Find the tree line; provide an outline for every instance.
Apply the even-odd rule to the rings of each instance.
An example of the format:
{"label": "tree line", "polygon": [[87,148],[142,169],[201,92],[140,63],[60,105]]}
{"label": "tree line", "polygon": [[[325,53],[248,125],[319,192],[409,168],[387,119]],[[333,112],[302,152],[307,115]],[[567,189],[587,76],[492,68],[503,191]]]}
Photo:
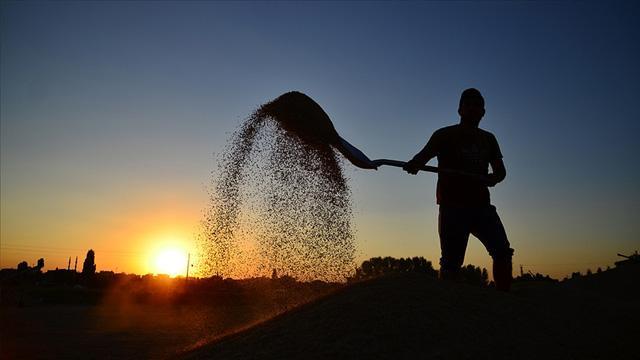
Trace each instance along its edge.
{"label": "tree line", "polygon": [[[424,257],[398,258],[388,256],[386,257],[373,257],[367,260],[363,261],[361,265],[357,267],[354,276],[348,278],[348,282],[359,281],[381,277],[412,273],[417,274],[421,274],[435,278],[438,277],[438,271],[434,269],[431,261],[425,259]],[[470,264],[461,268],[459,276],[461,282],[483,286],[489,286],[489,279],[487,270]]]}

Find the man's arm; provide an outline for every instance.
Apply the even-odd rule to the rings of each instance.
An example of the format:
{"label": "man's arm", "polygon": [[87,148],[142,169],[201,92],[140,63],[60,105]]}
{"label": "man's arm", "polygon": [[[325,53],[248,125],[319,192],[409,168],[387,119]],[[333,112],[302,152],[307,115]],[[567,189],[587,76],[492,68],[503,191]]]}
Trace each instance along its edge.
{"label": "man's arm", "polygon": [[423,165],[424,165],[436,155],[433,149],[433,144],[431,138],[430,140],[419,153],[418,153],[410,160],[406,163],[403,169],[409,173],[415,175]]}
{"label": "man's arm", "polygon": [[506,176],[506,169],[503,161],[500,157],[490,162],[492,172],[489,176],[489,180],[487,185],[491,187],[495,186],[498,183],[504,180]]}

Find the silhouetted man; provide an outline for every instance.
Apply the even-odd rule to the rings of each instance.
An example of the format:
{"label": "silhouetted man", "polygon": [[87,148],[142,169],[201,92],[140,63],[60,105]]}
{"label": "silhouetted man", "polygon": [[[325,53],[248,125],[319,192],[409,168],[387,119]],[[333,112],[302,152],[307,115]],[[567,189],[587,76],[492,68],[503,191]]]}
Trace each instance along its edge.
{"label": "silhouetted man", "polygon": [[[463,263],[469,235],[472,234],[482,242],[493,259],[493,275],[497,289],[506,291],[510,290],[513,250],[510,246],[503,226],[494,206],[490,204],[489,186],[494,186],[505,178],[506,172],[499,146],[494,135],[478,127],[480,121],[485,114],[484,99],[478,89],[470,88],[463,92],[460,99],[458,112],[461,119],[459,124],[445,127],[435,131],[423,149],[408,162],[403,169],[413,175],[433,157],[438,157],[438,168],[449,169],[476,175],[472,176],[440,173],[438,177],[437,190],[437,202],[439,206],[439,215],[438,228],[441,246],[440,273],[441,278],[448,279],[456,278]],[[493,173],[487,173],[490,164]]]}

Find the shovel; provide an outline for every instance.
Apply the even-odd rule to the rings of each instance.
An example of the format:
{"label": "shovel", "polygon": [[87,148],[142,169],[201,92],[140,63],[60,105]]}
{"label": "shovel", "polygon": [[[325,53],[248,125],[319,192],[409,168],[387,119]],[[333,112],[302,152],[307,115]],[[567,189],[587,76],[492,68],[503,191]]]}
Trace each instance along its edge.
{"label": "shovel", "polygon": [[[371,160],[361,151],[339,136],[326,112],[312,99],[303,93],[293,91],[284,94],[272,101],[262,106],[258,111],[278,121],[285,130],[296,135],[307,143],[316,144],[330,145],[337,150],[348,160],[357,167],[365,169],[375,169],[383,165],[403,168],[406,163],[398,160],[384,159]],[[487,181],[485,176],[452,169],[444,169],[432,166],[423,165],[420,170],[434,173],[458,175],[482,181]]]}
{"label": "shovel", "polygon": [[[382,165],[392,166],[402,168],[406,165],[406,162],[397,160],[387,159],[381,159],[371,160],[361,151],[342,138],[338,136],[338,143],[333,146],[346,158],[355,166],[366,169],[376,169]],[[488,179],[484,176],[479,174],[471,173],[453,169],[445,169],[426,165],[422,165],[419,170],[436,173],[462,176],[484,182]]]}

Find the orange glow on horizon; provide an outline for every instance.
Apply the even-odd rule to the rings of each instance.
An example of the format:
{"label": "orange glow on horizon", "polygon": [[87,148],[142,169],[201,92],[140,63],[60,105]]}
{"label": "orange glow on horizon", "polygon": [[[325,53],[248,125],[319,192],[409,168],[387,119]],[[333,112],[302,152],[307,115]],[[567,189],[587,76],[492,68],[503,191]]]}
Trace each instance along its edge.
{"label": "orange glow on horizon", "polygon": [[172,277],[179,275],[186,275],[187,259],[187,254],[184,250],[176,248],[167,248],[160,251],[155,257],[155,269],[154,273],[159,274],[166,274]]}
{"label": "orange glow on horizon", "polygon": [[193,245],[184,234],[171,233],[167,233],[167,235],[159,236],[158,235],[149,237],[141,243],[146,243],[147,253],[146,264],[147,273],[160,274],[165,274],[172,277],[181,276],[186,276],[189,254],[193,254]]}

